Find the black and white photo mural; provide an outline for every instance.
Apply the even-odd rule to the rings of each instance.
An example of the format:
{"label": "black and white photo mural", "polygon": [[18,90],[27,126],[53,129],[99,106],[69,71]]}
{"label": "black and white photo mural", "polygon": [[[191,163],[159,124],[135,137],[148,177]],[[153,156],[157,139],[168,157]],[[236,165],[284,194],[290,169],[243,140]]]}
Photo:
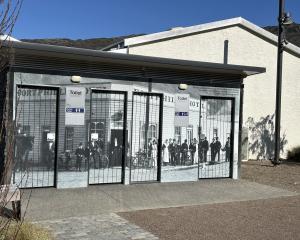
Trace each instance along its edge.
{"label": "black and white photo mural", "polygon": [[199,178],[219,178],[230,177],[231,173],[232,153],[232,140],[233,136],[232,129],[233,125],[232,120],[232,116],[234,116],[233,108],[234,106],[234,100],[232,99],[209,97],[201,97],[200,131],[198,147],[199,165]]}
{"label": "black and white photo mural", "polygon": [[179,91],[176,86],[170,84],[165,86],[165,90],[168,90],[164,94],[164,102],[163,111],[164,115],[163,128],[162,151],[162,181],[170,182],[179,181],[193,181],[197,179],[198,169],[198,159],[197,148],[199,123],[200,101],[199,102],[200,95],[196,93],[195,88],[191,91]]}
{"label": "black and white photo mural", "polygon": [[127,92],[92,90],[91,95],[91,112],[89,134],[89,143],[87,148],[89,160],[89,184],[116,183],[123,183],[124,175],[125,149],[124,148],[125,143],[124,139],[126,119],[124,117],[126,113],[127,96]]}
{"label": "black and white photo mural", "polygon": [[[140,82],[104,79],[82,78],[80,85],[72,85],[68,76],[56,76],[33,74],[16,74],[16,96],[15,103],[16,135],[15,162],[13,174],[13,181],[23,187],[44,187],[55,186],[59,188],[84,187],[95,184],[154,182],[196,181],[200,178],[225,178],[234,176],[237,160],[237,139],[238,129],[237,118],[239,103],[235,101],[239,96],[239,90],[229,89],[217,91],[212,87],[190,86],[184,91],[178,89],[178,84],[165,84],[153,82],[150,89],[148,82]],[[43,84],[54,85],[53,87],[27,86],[35,77]],[[224,91],[228,96],[223,96]]]}
{"label": "black and white photo mural", "polygon": [[12,182],[23,188],[48,187],[54,186],[55,182],[56,152],[56,135],[57,119],[58,89],[49,87],[16,86],[16,90],[15,119],[16,123],[15,128],[15,138],[14,161],[12,178]]}
{"label": "black and white photo mural", "polygon": [[[57,175],[60,180],[58,183],[59,187],[71,187],[75,186],[80,187],[86,186],[88,171],[87,173],[88,165],[88,156],[86,152],[88,141],[86,135],[86,124],[89,120],[88,115],[89,111],[89,101],[85,101],[88,96],[85,88],[81,86],[67,86],[61,90],[60,99],[59,131],[58,158],[58,171]],[[74,178],[77,181],[74,183]]]}
{"label": "black and white photo mural", "polygon": [[194,181],[199,178],[211,178],[230,177],[232,168],[232,155],[231,151],[232,147],[234,106],[234,98],[204,97],[202,95],[207,94],[209,88],[194,86],[190,86],[186,91],[179,91],[177,85],[153,83],[153,92],[163,92],[164,96],[163,107],[163,115],[161,163],[161,181],[165,182],[184,181]]}
{"label": "black and white photo mural", "polygon": [[162,95],[153,93],[134,92],[132,97],[131,138],[131,146],[130,169],[130,182],[137,182],[160,181],[160,166],[161,162],[160,145],[159,141],[161,132],[162,116],[161,110],[162,104]]}

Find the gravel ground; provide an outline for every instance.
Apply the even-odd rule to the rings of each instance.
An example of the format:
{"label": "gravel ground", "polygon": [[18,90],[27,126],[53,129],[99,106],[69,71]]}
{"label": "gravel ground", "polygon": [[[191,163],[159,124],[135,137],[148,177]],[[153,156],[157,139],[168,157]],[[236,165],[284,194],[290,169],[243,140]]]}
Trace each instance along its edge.
{"label": "gravel ground", "polygon": [[[268,240],[300,240],[300,195],[295,197],[286,197],[274,199],[261,200],[237,202],[196,206],[174,208],[158,209],[119,213],[120,216],[150,232],[162,239],[169,240],[174,240],[203,239],[207,240],[226,239],[232,239],[255,240],[259,239]],[[300,193],[300,164],[287,163],[274,167],[267,161],[250,161],[242,164],[242,178],[247,180],[277,187]]]}
{"label": "gravel ground", "polygon": [[241,174],[242,179],[253,181],[259,183],[292,191],[300,193],[300,163],[284,162],[274,168],[270,161],[250,161],[242,163]]}
{"label": "gravel ground", "polygon": [[148,210],[134,212],[120,213],[120,216],[132,222],[162,239],[169,240],[183,240],[192,239],[198,240],[203,239],[207,240],[224,239],[233,239],[254,240],[261,239],[265,240],[269,239],[276,240],[300,240],[300,197],[277,198],[276,199],[217,204],[188,207]]}

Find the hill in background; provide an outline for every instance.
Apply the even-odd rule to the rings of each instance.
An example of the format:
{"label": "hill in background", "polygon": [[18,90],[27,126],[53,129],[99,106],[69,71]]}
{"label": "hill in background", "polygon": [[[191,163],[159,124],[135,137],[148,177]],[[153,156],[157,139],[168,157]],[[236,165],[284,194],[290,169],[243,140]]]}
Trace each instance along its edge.
{"label": "hill in background", "polygon": [[[300,24],[298,24],[294,23],[294,24],[289,25],[285,27],[286,29],[286,37],[289,42],[292,43],[297,46],[300,47]],[[276,26],[266,26],[268,27],[264,27],[264,29],[276,35],[278,35],[278,27]]]}
{"label": "hill in background", "polygon": [[99,50],[105,47],[110,45],[121,41],[126,38],[134,37],[140,35],[129,35],[127,36],[123,36],[108,38],[102,38],[84,39],[80,39],[74,40],[65,38],[45,39],[21,39],[21,41],[35,43],[64,46],[71,47],[83,48],[90,49]]}
{"label": "hill in background", "polygon": [[[122,41],[123,39],[142,35],[143,34],[138,34],[140,35],[133,35],[123,36],[108,38],[101,38],[85,39],[81,39],[75,40],[62,38],[52,39],[21,39],[21,41],[27,42],[47,44],[64,46],[82,48],[99,50],[103,48],[118,42]],[[300,47],[300,24],[295,24],[295,23],[288,26],[286,26],[286,36],[288,41],[294,44],[299,47]],[[278,30],[278,26],[266,26],[268,27],[264,27],[264,29],[272,33],[277,35]]]}

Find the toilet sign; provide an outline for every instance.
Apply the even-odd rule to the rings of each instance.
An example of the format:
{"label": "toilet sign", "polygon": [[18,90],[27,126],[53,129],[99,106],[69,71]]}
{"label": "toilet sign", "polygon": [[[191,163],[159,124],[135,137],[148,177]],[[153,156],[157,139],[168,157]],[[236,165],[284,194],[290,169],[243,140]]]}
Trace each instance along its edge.
{"label": "toilet sign", "polygon": [[175,126],[187,127],[189,124],[189,108],[190,98],[189,94],[176,94],[175,97],[175,120],[174,122]]}
{"label": "toilet sign", "polygon": [[85,92],[85,88],[81,87],[66,87],[66,95],[65,116],[65,125],[85,125]]}

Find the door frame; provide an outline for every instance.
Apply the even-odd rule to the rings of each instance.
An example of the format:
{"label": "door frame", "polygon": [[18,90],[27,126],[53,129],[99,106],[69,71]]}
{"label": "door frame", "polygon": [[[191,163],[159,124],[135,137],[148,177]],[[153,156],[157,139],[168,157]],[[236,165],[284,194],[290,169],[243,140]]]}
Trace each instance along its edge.
{"label": "door frame", "polygon": [[15,107],[14,109],[15,113],[14,120],[16,125],[17,123],[17,118],[16,114],[17,114],[18,101],[19,101],[17,93],[18,89],[37,89],[48,90],[52,90],[56,91],[56,108],[55,135],[55,145],[54,164],[54,170],[53,168],[54,173],[53,186],[32,187],[25,187],[21,189],[36,188],[57,188],[58,168],[58,152],[59,140],[58,136],[59,134],[60,106],[60,100],[61,88],[57,86],[45,85],[41,85],[21,84],[16,84],[15,95],[16,93],[15,100]]}
{"label": "door frame", "polygon": [[124,95],[124,106],[123,111],[124,109],[123,120],[123,132],[122,153],[122,160],[121,167],[122,165],[121,176],[121,180],[120,182],[110,183],[99,183],[91,184],[89,183],[90,167],[90,156],[89,154],[88,161],[88,185],[93,185],[114,184],[124,184],[125,182],[125,172],[127,151],[126,146],[127,134],[127,115],[128,95],[128,91],[108,90],[94,88],[90,88],[90,114],[89,119],[90,121],[89,128],[88,145],[91,141],[91,129],[92,109],[92,99],[93,101],[92,94],[95,93],[116,94],[120,94]]}
{"label": "door frame", "polygon": [[[162,139],[163,119],[163,101],[164,97],[163,93],[143,92],[139,92],[133,91],[132,93],[132,97],[131,126],[131,136],[130,140],[131,140],[130,146],[131,150],[130,152],[129,171],[129,184],[144,183],[161,182],[161,159],[162,153],[161,155],[162,147]],[[158,132],[158,136],[157,143],[158,141],[157,148],[157,178],[156,180],[142,181],[132,181],[131,178],[132,163],[133,147],[132,148],[133,140],[133,128],[134,108],[134,97],[136,96],[148,96],[146,97],[156,96],[160,98],[159,103],[159,115]]]}
{"label": "door frame", "polygon": [[201,111],[202,99],[210,99],[225,100],[229,100],[232,102],[231,109],[231,126],[230,137],[231,141],[230,158],[229,165],[230,163],[229,172],[229,176],[227,177],[206,178],[199,178],[200,172],[200,162],[198,159],[198,180],[205,179],[232,178],[233,174],[234,152],[234,135],[235,131],[234,127],[235,117],[235,98],[233,97],[226,97],[216,96],[204,95],[200,95],[200,109],[199,122],[199,126],[201,130],[198,134],[199,134],[199,142],[200,140],[200,136],[202,129],[201,121],[202,115]]}

